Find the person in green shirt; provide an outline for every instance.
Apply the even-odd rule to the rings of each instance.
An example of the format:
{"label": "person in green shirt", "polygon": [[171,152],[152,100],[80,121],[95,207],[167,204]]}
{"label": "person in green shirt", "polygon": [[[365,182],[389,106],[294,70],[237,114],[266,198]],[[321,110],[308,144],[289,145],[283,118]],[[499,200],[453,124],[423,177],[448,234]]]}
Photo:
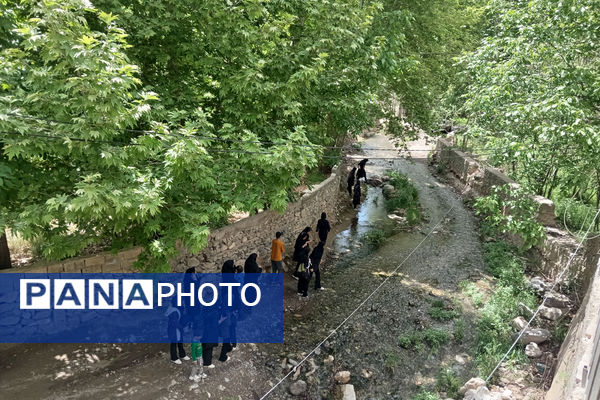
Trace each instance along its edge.
{"label": "person in green shirt", "polygon": [[206,378],[208,376],[203,372],[202,353],[202,347],[200,335],[194,335],[192,344],[191,345],[191,355],[193,362],[190,378],[188,379],[196,381]]}

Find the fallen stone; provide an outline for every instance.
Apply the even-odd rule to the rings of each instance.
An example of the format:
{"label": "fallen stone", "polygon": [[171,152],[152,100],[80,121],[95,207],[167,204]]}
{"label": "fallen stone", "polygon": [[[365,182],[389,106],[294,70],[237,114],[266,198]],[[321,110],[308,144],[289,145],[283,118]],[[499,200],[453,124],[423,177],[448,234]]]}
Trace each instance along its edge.
{"label": "fallen stone", "polygon": [[529,283],[530,287],[537,293],[542,296],[548,288],[549,288],[547,283],[540,277],[532,277]]}
{"label": "fallen stone", "polygon": [[532,342],[538,344],[542,343],[550,339],[551,335],[547,329],[539,328],[532,328],[530,327],[524,332],[519,341],[522,344],[528,344]]}
{"label": "fallen stone", "polygon": [[542,306],[541,308],[540,306],[540,315],[545,318],[549,320],[554,321],[558,319],[563,315],[563,311],[559,308]]}
{"label": "fallen stone", "polygon": [[325,358],[323,362],[326,364],[330,364],[333,363],[334,359],[334,356],[330,355],[326,358]]}
{"label": "fallen stone", "polygon": [[528,357],[533,358],[538,358],[542,356],[542,352],[539,348],[537,344],[533,342],[530,342],[525,348],[525,353]]}
{"label": "fallen stone", "polygon": [[369,379],[373,376],[373,372],[365,369],[362,369],[361,372],[361,376],[365,378],[365,379]]}
{"label": "fallen stone", "polygon": [[381,180],[384,182],[388,182],[390,179],[390,177],[386,175],[385,175],[381,177]]}
{"label": "fallen stone", "polygon": [[393,185],[385,184],[382,190],[384,197],[388,198],[394,195],[396,191]]}
{"label": "fallen stone", "polygon": [[350,384],[341,385],[342,400],[356,400],[356,394],[355,396],[354,386]]}
{"label": "fallen stone", "polygon": [[199,260],[195,258],[189,258],[186,263],[187,267],[198,267],[200,264]]}
{"label": "fallen stone", "polygon": [[481,386],[476,389],[470,389],[465,393],[464,400],[495,400],[489,390],[486,386]]}
{"label": "fallen stone", "polygon": [[545,306],[550,307],[554,307],[564,309],[570,307],[570,301],[568,297],[564,295],[554,291],[550,291],[546,293]]}
{"label": "fallen stone", "polygon": [[464,365],[466,364],[468,359],[470,358],[469,355],[465,354],[459,354],[455,356],[455,361],[460,365]]}
{"label": "fallen stone", "polygon": [[514,328],[520,332],[527,324],[527,319],[526,321],[524,317],[518,316],[512,320],[511,324]]}
{"label": "fallen stone", "polygon": [[472,378],[468,381],[460,388],[459,393],[464,395],[467,391],[471,390],[475,391],[480,387],[485,387],[486,383],[483,379],[479,378]]}
{"label": "fallen stone", "polygon": [[531,318],[532,317],[534,313],[528,306],[521,302],[520,302],[518,306],[521,313],[522,314],[524,314],[527,318]]}
{"label": "fallen stone", "polygon": [[378,176],[373,176],[368,179],[367,178],[367,183],[372,186],[377,187],[381,186],[383,182]]}
{"label": "fallen stone", "polygon": [[306,392],[307,388],[307,384],[306,382],[302,380],[297,380],[299,381],[293,382],[289,387],[289,393],[295,396],[299,396]]}
{"label": "fallen stone", "polygon": [[350,375],[351,375],[349,371],[338,371],[334,376],[334,380],[338,383],[344,384],[349,382],[350,380]]}

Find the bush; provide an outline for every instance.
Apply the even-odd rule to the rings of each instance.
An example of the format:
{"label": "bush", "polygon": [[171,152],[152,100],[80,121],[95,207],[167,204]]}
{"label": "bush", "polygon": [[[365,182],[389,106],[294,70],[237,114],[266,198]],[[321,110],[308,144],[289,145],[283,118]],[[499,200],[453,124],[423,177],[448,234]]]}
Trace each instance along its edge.
{"label": "bush", "polygon": [[386,204],[386,208],[388,212],[392,212],[398,209],[405,209],[405,216],[409,225],[413,225],[419,222],[421,218],[419,207],[419,203],[418,192],[407,177],[397,172],[394,171],[389,173],[390,179],[389,184],[393,186],[396,189],[394,195],[387,199]]}
{"label": "bush", "polygon": [[441,346],[447,343],[450,337],[449,332],[432,328],[429,328],[423,331],[423,338],[426,343],[430,346],[433,352],[437,352]]}
{"label": "bush", "polygon": [[432,318],[440,321],[444,321],[451,320],[460,316],[460,313],[451,306],[445,304],[443,300],[436,300],[432,302],[431,308],[427,311]]}
{"label": "bush", "polygon": [[378,247],[382,245],[386,238],[385,232],[380,229],[373,229],[369,231],[363,236],[363,241],[367,243],[369,245],[374,247]]}
{"label": "bush", "polygon": [[441,398],[436,394],[425,390],[421,390],[413,399],[414,400],[441,400]]}
{"label": "bush", "polygon": [[447,368],[439,371],[438,377],[437,381],[436,388],[439,392],[445,392],[447,397],[458,398],[459,392],[461,385],[459,380],[452,369]]}
{"label": "bush", "polygon": [[522,187],[515,188],[509,185],[494,187],[491,195],[479,198],[475,202],[474,206],[477,215],[480,215],[483,219],[483,229],[485,234],[496,235],[510,233],[519,235],[523,241],[522,250],[526,250],[537,244],[541,243],[545,235],[545,229],[536,219],[538,207]]}

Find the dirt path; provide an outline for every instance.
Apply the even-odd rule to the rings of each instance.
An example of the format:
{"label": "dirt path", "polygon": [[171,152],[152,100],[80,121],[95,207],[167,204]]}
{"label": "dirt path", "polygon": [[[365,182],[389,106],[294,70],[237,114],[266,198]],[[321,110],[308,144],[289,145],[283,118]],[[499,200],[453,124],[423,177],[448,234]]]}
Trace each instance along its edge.
{"label": "dirt path", "polygon": [[[115,398],[138,399],[247,399],[262,395],[289,370],[289,365],[302,358],[353,310],[402,261],[453,206],[452,212],[400,269],[402,275],[394,277],[329,340],[306,363],[298,374],[279,386],[269,398],[289,398],[288,387],[297,378],[309,383],[305,398],[330,398],[333,373],[338,370],[349,370],[359,399],[406,399],[436,378],[441,366],[447,366],[468,379],[471,367],[468,354],[456,361],[455,356],[473,347],[473,330],[470,326],[471,314],[457,287],[458,283],[479,271],[483,263],[474,219],[453,190],[433,178],[424,163],[402,159],[384,160],[377,157],[389,157],[394,153],[374,149],[394,147],[385,137],[375,136],[363,141],[364,156],[372,159],[367,166],[367,173],[382,175],[387,169],[396,169],[410,177],[419,191],[425,222],[411,232],[399,232],[386,215],[380,188],[369,188],[366,200],[357,212],[349,210],[343,219],[349,223],[337,225],[328,244],[330,259],[322,279],[327,290],[311,294],[310,301],[303,302],[295,297],[295,281],[285,276],[284,344],[242,344],[226,364],[216,362],[217,368],[207,371],[209,378],[200,384],[188,381],[189,365],[175,366],[168,361],[167,345],[94,345],[60,344],[7,346],[0,348],[0,399],[98,399]],[[408,332],[436,329],[452,333],[455,322],[442,323],[432,320],[427,312],[433,299],[461,304],[465,312],[464,338],[460,340],[451,337],[435,352],[427,345],[419,349],[401,348],[398,337]],[[384,229],[390,235],[384,245],[375,250],[362,243],[362,236],[372,228]],[[422,149],[425,143],[421,141],[411,145]],[[425,153],[420,151],[416,157],[423,158]]]}

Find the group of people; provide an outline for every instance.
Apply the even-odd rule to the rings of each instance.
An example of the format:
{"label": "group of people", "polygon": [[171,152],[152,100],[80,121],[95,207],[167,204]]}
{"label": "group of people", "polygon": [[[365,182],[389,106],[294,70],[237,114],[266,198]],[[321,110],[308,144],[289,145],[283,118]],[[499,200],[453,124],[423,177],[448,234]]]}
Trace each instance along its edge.
{"label": "group of people", "polygon": [[[176,364],[181,365],[183,360],[192,360],[193,364],[189,379],[196,381],[208,377],[204,372],[204,368],[215,368],[213,361],[213,350],[220,344],[214,343],[203,343],[202,338],[202,332],[195,327],[197,311],[186,302],[180,308],[174,301],[167,311],[171,361]],[[311,252],[311,245],[313,241],[311,237],[312,230],[310,226],[305,227],[296,238],[292,260],[296,262],[296,266],[292,276],[298,280],[297,293],[301,298],[308,299],[308,291],[313,274],[315,277],[314,290],[325,290],[321,285],[320,264],[324,253],[324,249],[331,226],[324,211],[316,226],[316,231],[319,241]],[[263,272],[257,260],[259,255],[255,252],[248,256],[243,267],[235,265],[233,260],[226,260],[221,269],[221,273],[228,278],[239,272],[244,272],[244,280],[257,282],[259,273]],[[237,348],[235,332],[238,318],[234,315],[214,315],[203,318],[215,318],[227,321],[226,343],[222,343],[221,351],[218,360],[226,363],[230,358],[229,353]],[[362,159],[351,171],[347,179],[349,195],[353,198],[353,208],[360,204],[361,197],[360,178],[366,179],[365,165],[369,159]],[[275,237],[272,241],[270,261],[273,273],[282,273],[285,248],[282,238],[284,232],[276,232]],[[191,345],[191,358],[187,355],[182,342],[183,330],[188,325],[192,325],[193,339]],[[183,281],[184,289],[189,290],[190,283],[195,279],[195,268],[189,268]]]}
{"label": "group of people", "polygon": [[360,179],[363,177],[366,183],[366,173],[365,166],[369,159],[363,159],[358,163],[358,167],[353,167],[348,176],[347,181],[347,188],[348,192],[352,199],[353,208],[356,209],[357,205],[360,205],[361,199],[361,194]]}

